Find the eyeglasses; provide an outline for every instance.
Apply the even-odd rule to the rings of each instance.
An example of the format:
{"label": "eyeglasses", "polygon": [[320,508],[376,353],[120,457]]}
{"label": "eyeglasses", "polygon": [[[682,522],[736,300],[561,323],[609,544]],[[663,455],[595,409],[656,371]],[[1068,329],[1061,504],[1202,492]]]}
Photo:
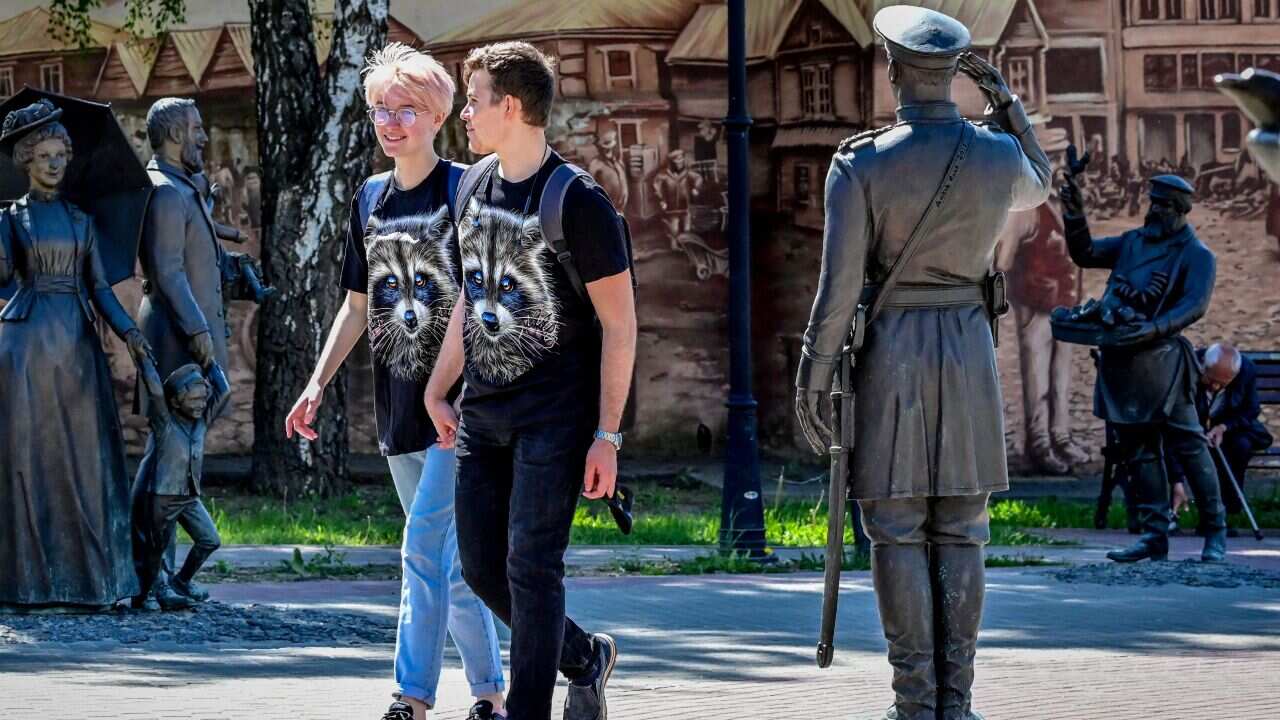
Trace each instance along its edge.
{"label": "eyeglasses", "polygon": [[418,115],[427,113],[420,113],[410,108],[402,108],[394,111],[384,107],[375,107],[368,110],[367,115],[376,126],[385,126],[391,123],[393,117],[397,125],[404,127],[411,127],[415,122]]}

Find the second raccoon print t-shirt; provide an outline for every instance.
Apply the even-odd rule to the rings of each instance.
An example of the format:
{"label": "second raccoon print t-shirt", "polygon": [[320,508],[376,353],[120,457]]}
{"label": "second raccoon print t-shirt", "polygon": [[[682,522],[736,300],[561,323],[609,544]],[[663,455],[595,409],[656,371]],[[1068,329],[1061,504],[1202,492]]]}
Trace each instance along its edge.
{"label": "second raccoon print t-shirt", "polygon": [[449,162],[442,160],[424,181],[409,189],[400,189],[392,183],[382,201],[374,203],[367,228],[359,224],[358,201],[363,185],[353,199],[340,283],[342,288],[368,295],[368,335],[373,369],[374,403],[380,453],[389,456],[422,451],[437,441],[437,435],[423,404],[424,390],[439,350],[459,288],[454,231],[447,204]]}
{"label": "second raccoon print t-shirt", "polygon": [[[565,161],[555,152],[532,177],[518,183],[502,180],[496,167],[477,187],[467,208],[461,208],[458,237],[462,290],[467,302],[464,330],[465,359],[462,423],[492,429],[512,429],[545,422],[594,423],[599,405],[601,339],[593,308],[581,299],[564,270],[542,239],[537,215],[540,195],[553,169]],[[614,207],[604,195],[575,181],[565,196],[562,224],[572,260],[584,284],[618,274],[630,267],[625,241]]]}

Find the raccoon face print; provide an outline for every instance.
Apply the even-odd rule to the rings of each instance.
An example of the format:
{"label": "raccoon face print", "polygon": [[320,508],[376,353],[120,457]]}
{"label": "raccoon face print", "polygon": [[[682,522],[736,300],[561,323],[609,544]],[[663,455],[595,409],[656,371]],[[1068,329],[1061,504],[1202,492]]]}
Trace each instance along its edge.
{"label": "raccoon face print", "polygon": [[407,381],[425,381],[434,365],[458,291],[453,258],[449,245],[453,229],[447,207],[441,206],[436,212],[392,219],[384,222],[372,221],[365,240],[369,280],[369,334],[372,353],[394,376]]}
{"label": "raccoon face print", "polygon": [[483,206],[473,198],[459,223],[459,236],[463,289],[467,299],[464,341],[468,361],[484,380],[496,384],[507,384],[519,377],[556,346],[559,326],[559,310],[550,274],[544,263],[543,252],[544,245],[537,216],[526,218],[499,208]]}

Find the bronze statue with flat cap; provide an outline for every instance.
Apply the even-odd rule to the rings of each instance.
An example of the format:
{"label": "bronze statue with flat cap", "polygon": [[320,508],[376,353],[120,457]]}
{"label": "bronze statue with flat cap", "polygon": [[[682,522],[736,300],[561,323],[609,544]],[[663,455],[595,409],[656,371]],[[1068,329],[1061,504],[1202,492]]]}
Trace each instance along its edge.
{"label": "bronze statue with flat cap", "polygon": [[[1074,309],[1059,308],[1054,314],[1054,334],[1062,340],[1099,345],[1093,413],[1114,427],[1123,463],[1127,464],[1144,534],[1133,546],[1107,554],[1117,562],[1166,559],[1168,551],[1169,488],[1164,454],[1174,453],[1189,479],[1205,529],[1202,561],[1221,562],[1225,559],[1226,526],[1217,475],[1199,419],[1194,398],[1201,370],[1192,346],[1180,333],[1207,312],[1215,280],[1215,256],[1197,237],[1186,217],[1192,206],[1193,187],[1179,176],[1163,175],[1151,179],[1150,204],[1144,226],[1115,237],[1093,239],[1088,228],[1082,194],[1071,180],[1060,189],[1067,245],[1073,261],[1082,267],[1112,270],[1102,299]],[[1090,322],[1098,328],[1091,336],[1085,329]]]}
{"label": "bronze statue with flat cap", "polygon": [[[989,541],[988,494],[1008,487],[1001,395],[994,350],[996,320],[1004,309],[1002,278],[991,271],[997,238],[1009,211],[1036,208],[1049,196],[1051,170],[1020,101],[1012,95],[997,69],[968,50],[969,30],[947,15],[912,6],[893,6],[876,13],[874,25],[888,52],[890,81],[899,101],[896,124],[847,139],[834,155],[827,181],[823,258],[817,293],[803,341],[796,402],[802,428],[816,453],[833,453],[833,501],[847,480],[872,544],[872,573],[893,676],[894,702],[885,717],[900,720],[970,720],[974,657],[984,598],[984,545]],[[951,84],[957,70],[974,79],[990,102],[985,122],[966,121],[951,100]],[[823,403],[833,393],[842,432],[834,447]]]}

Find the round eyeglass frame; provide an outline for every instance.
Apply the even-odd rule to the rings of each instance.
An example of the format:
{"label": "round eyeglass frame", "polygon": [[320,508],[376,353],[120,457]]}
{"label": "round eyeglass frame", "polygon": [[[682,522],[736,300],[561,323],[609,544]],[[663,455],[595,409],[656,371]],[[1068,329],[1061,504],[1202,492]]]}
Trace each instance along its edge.
{"label": "round eyeglass frame", "polygon": [[372,107],[367,112],[368,117],[375,126],[385,126],[391,124],[392,117],[396,119],[396,124],[402,127],[409,127],[415,124],[418,115],[427,114],[426,112],[419,112],[407,107],[394,110],[384,107]]}

